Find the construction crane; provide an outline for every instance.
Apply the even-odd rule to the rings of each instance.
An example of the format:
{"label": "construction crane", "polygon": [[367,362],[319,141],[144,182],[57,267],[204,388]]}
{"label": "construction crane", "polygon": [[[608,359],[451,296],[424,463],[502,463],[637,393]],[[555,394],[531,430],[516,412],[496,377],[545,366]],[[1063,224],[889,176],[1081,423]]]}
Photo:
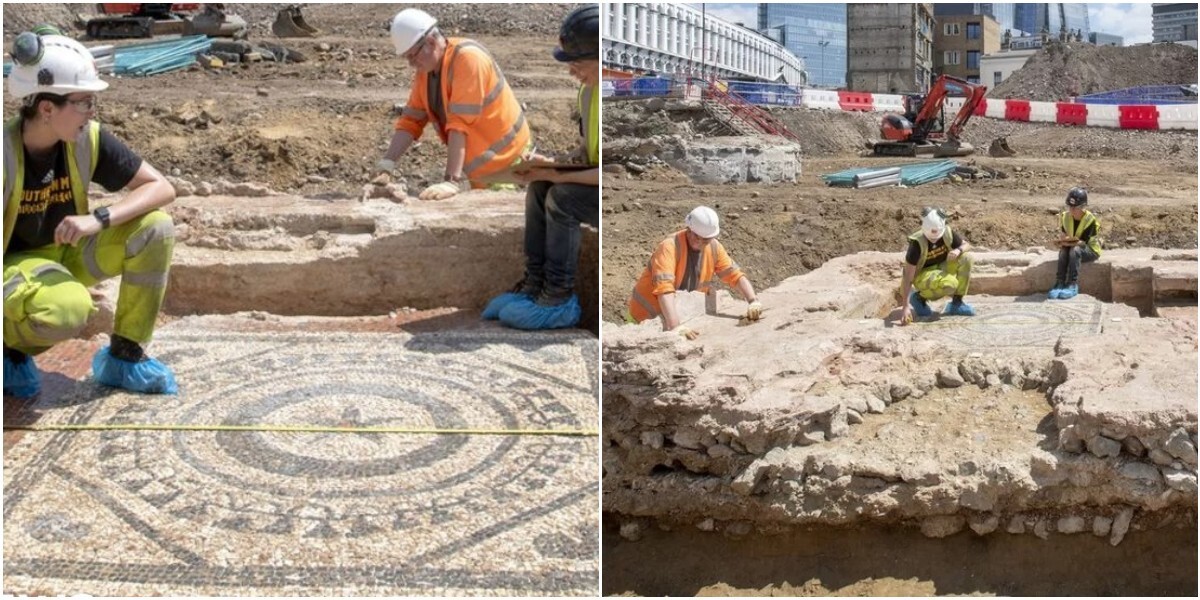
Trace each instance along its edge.
{"label": "construction crane", "polygon": [[[975,111],[987,92],[987,87],[946,75],[940,75],[927,95],[917,94],[905,96],[905,115],[891,113],[883,116],[880,133],[883,140],[874,144],[873,151],[875,155],[890,156],[908,156],[931,155],[937,157],[964,156],[974,153],[974,148],[960,139],[961,131]],[[944,105],[946,98],[953,95],[963,97],[965,101],[948,128],[944,127],[945,119]]]}

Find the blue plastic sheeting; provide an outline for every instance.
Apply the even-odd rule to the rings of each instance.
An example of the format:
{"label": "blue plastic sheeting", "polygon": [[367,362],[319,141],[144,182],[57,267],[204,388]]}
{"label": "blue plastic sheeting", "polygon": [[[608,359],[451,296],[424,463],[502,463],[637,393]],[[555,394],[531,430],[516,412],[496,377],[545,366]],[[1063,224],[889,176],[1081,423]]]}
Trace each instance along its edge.
{"label": "blue plastic sheeting", "polygon": [[198,35],[185,37],[175,40],[169,40],[117,47],[114,51],[114,74],[119,75],[148,76],[189,67],[195,63],[197,55],[208,52],[211,47],[211,40],[206,36]]}
{"label": "blue plastic sheeting", "polygon": [[1088,104],[1108,104],[1112,105],[1129,104],[1147,105],[1168,104],[1197,104],[1197,97],[1194,91],[1190,91],[1181,85],[1155,85],[1151,86],[1142,86],[1109,91],[1076,97],[1076,102]]}
{"label": "blue plastic sheeting", "polygon": [[827,185],[837,187],[855,187],[855,176],[865,173],[895,168],[900,168],[900,184],[911,187],[942,180],[954,172],[958,165],[955,160],[938,160],[915,163],[890,165],[882,165],[849,169],[822,176]]}
{"label": "blue plastic sheeting", "polygon": [[728,86],[729,93],[740,97],[751,104],[762,105],[791,106],[800,106],[803,95],[803,87],[785,84],[730,81]]}

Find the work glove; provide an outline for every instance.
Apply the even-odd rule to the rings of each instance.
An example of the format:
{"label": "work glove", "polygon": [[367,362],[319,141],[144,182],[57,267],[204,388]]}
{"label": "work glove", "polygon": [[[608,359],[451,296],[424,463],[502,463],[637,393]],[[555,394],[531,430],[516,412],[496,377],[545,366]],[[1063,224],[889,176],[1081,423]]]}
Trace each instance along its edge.
{"label": "work glove", "polygon": [[749,304],[745,318],[751,321],[756,321],[762,318],[763,306],[761,302],[756,300]]}
{"label": "work glove", "polygon": [[424,200],[440,200],[447,199],[459,193],[459,186],[453,182],[446,181],[428,187],[419,194],[419,199]]}
{"label": "work glove", "polygon": [[686,339],[690,341],[694,340],[699,337],[700,333],[699,332],[684,326],[679,326],[675,331],[680,335]]}
{"label": "work glove", "polygon": [[391,174],[394,170],[396,165],[394,161],[386,158],[382,158],[376,162],[375,166],[377,172]]}

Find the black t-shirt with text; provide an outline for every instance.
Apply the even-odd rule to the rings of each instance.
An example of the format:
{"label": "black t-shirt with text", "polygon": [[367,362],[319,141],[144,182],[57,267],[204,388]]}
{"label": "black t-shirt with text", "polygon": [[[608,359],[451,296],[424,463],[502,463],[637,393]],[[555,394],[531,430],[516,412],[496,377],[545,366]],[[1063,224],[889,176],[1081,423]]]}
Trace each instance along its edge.
{"label": "black t-shirt with text", "polygon": [[[54,232],[63,219],[76,214],[67,161],[75,159],[66,152],[66,144],[61,142],[47,154],[36,156],[25,150],[24,187],[20,201],[20,208],[6,253],[38,248],[54,243]],[[141,167],[142,159],[103,127],[100,132],[98,158],[92,180],[111,192],[124,188],[133,178]]]}
{"label": "black t-shirt with text", "polygon": [[[938,238],[935,242],[929,243],[926,261],[924,267],[940,264],[946,261],[950,249],[958,249],[963,245],[963,239],[958,233],[952,231],[952,239],[950,248],[948,250],[942,238]],[[917,265],[921,255],[919,242],[910,239],[906,257],[906,262],[911,265]]]}

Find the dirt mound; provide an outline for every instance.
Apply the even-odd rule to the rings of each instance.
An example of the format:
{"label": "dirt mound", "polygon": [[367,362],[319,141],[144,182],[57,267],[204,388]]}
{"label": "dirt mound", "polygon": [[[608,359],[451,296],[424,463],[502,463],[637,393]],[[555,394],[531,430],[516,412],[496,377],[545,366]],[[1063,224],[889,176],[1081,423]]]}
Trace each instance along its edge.
{"label": "dirt mound", "polygon": [[[537,10],[529,10],[523,5],[465,3],[461,4],[427,4],[420,7],[439,20],[439,26],[449,35],[484,34],[496,36],[524,35],[557,37],[562,17],[577,4],[554,4],[540,5]],[[364,35],[383,38],[387,36],[391,19],[400,8],[396,4],[312,4],[303,7],[306,20],[322,31],[334,35]],[[96,4],[40,4],[4,4],[4,32],[7,37],[26,30],[35,25],[47,23],[69,31],[82,31],[76,22],[78,14],[95,14],[99,12]],[[226,12],[242,17],[249,26],[252,37],[272,37],[270,27],[277,11],[288,3],[231,3],[226,5]]]}
{"label": "dirt mound", "polygon": [[1197,49],[1179,44],[1158,44],[1126,47],[1100,46],[1079,42],[1061,42],[1053,41],[1029,58],[1025,65],[989,93],[989,97],[1023,99],[1038,101],[1060,101],[1064,98],[1138,86],[1195,83],[1197,71]]}

